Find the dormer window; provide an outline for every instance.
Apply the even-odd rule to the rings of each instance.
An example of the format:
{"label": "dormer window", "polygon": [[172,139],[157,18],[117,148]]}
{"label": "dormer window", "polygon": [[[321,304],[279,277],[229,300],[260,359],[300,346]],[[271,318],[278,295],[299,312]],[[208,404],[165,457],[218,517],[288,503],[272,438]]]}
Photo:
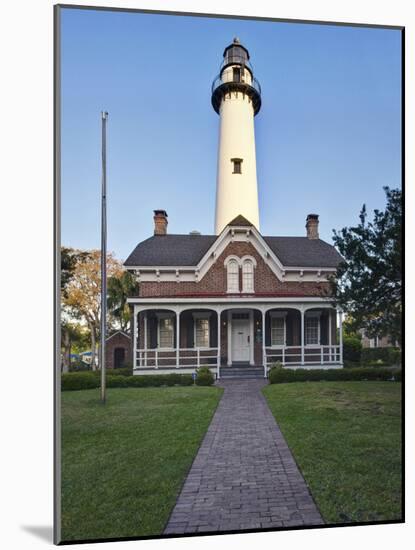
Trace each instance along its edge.
{"label": "dormer window", "polygon": [[242,292],[249,293],[254,292],[254,268],[253,261],[249,259],[243,260],[242,269]]}
{"label": "dormer window", "polygon": [[230,259],[227,264],[227,293],[239,293],[239,265],[237,259]]}
{"label": "dormer window", "polygon": [[243,159],[237,158],[232,158],[231,161],[233,165],[233,173],[236,174],[241,174],[242,172],[242,165]]}

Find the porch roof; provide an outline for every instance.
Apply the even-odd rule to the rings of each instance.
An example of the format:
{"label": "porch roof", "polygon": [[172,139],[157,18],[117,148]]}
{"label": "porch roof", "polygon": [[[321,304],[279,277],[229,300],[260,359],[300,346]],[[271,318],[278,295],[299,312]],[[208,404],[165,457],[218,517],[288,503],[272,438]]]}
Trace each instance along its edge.
{"label": "porch roof", "polygon": [[225,296],[223,295],[213,296],[211,295],[203,297],[199,296],[180,296],[158,297],[131,297],[126,300],[130,305],[153,305],[157,306],[168,305],[191,305],[196,307],[207,304],[216,305],[244,307],[248,308],[256,305],[279,304],[289,305],[290,303],[298,305],[305,304],[328,305],[332,305],[332,299],[328,297],[314,296],[294,296],[284,295],[264,296],[259,295],[241,298],[234,295]]}

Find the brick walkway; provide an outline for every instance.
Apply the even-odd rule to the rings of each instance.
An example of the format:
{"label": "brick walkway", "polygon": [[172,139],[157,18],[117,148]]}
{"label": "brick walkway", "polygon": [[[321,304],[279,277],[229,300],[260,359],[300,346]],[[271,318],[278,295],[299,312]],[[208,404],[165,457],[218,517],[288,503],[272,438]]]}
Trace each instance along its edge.
{"label": "brick walkway", "polygon": [[261,380],[231,380],[219,382],[225,391],[182,489],[163,534],[177,534],[216,531],[223,531],[323,524],[322,519],[304,480],[260,390],[265,382]]}

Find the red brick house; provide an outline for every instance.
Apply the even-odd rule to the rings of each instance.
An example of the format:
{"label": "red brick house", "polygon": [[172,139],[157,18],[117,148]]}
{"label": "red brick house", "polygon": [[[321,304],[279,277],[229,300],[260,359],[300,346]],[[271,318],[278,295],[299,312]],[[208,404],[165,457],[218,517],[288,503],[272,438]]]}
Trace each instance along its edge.
{"label": "red brick house", "polygon": [[[286,367],[342,367],[341,313],[333,309],[328,293],[328,277],[334,273],[341,258],[333,246],[319,239],[317,214],[310,214],[306,221],[306,235],[301,237],[264,236],[260,233],[254,131],[254,118],[261,108],[261,88],[253,73],[248,50],[236,39],[225,49],[219,75],[212,84],[212,107],[220,115],[215,228],[215,235],[187,234],[168,234],[166,210],[154,210],[154,235],[139,244],[123,264],[137,277],[139,292],[128,300],[132,308],[133,366],[135,373],[163,372],[189,372],[202,365],[209,365],[220,379],[235,367],[266,376],[268,367],[279,360]],[[340,342],[336,341],[338,322],[340,326]]]}
{"label": "red brick house", "polygon": [[342,367],[341,342],[337,342],[337,323],[341,321],[341,314],[334,309],[327,295],[328,287],[327,277],[334,272],[341,257],[333,247],[317,237],[318,215],[309,215],[307,219],[307,237],[262,236],[250,222],[241,216],[231,221],[218,236],[193,234],[183,235],[167,235],[167,213],[158,209],[155,213],[155,234],[138,245],[125,262],[126,268],[135,273],[139,284],[138,295],[129,298],[133,313],[133,366],[137,374],[150,372],[191,371],[201,365],[210,365],[220,378],[223,367],[240,366],[257,366],[266,376],[267,368],[278,360],[286,367]]}
{"label": "red brick house", "polygon": [[130,335],[120,330],[118,330],[109,336],[106,340],[106,351],[105,356],[107,369],[113,369],[124,368],[130,363],[132,351]]}

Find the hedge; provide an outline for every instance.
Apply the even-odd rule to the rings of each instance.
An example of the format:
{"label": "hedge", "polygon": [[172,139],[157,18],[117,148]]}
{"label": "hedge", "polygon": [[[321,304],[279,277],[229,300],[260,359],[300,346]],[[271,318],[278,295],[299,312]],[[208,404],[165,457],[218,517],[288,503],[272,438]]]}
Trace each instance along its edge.
{"label": "hedge", "polygon": [[81,372],[73,373],[68,373],[62,374],[61,379],[61,389],[64,391],[75,390],[88,389],[92,389],[100,387],[100,378],[93,372]]}
{"label": "hedge", "polygon": [[282,383],[312,381],[341,381],[364,380],[384,380],[382,381],[392,380],[401,381],[401,369],[394,372],[389,369],[383,368],[363,367],[359,368],[339,369],[291,369],[276,367],[272,367],[269,372],[268,376],[270,384]]}
{"label": "hedge", "polygon": [[[142,375],[132,376],[116,374],[111,374],[106,375],[106,384],[108,388],[133,387],[154,387],[179,385],[184,386],[189,386],[193,384],[193,380],[191,374],[183,374],[175,373],[155,375]],[[96,372],[70,373],[61,375],[61,387],[62,391],[68,391],[100,388],[100,378]]]}

